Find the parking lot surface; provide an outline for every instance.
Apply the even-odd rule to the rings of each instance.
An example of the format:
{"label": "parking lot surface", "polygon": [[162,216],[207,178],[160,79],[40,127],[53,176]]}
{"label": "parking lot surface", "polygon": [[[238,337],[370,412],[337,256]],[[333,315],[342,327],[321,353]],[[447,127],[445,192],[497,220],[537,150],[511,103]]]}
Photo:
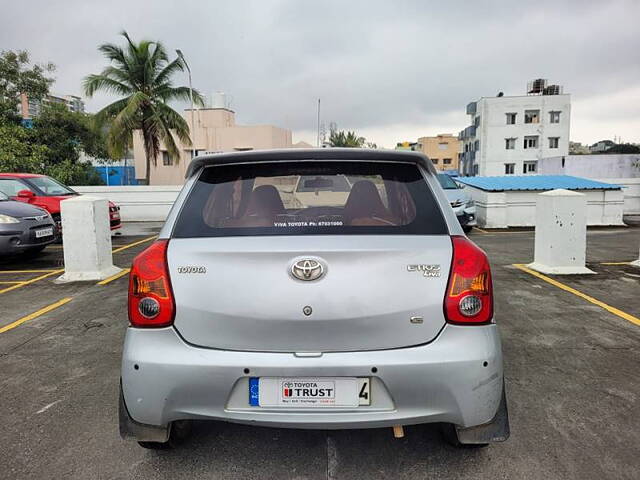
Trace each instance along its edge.
{"label": "parking lot surface", "polygon": [[[409,426],[404,439],[394,439],[390,430],[316,431],[273,429],[208,422],[195,424],[192,438],[179,449],[158,452],[143,450],[134,442],[121,440],[118,434],[117,407],[120,354],[126,325],[126,275],[101,283],[55,284],[63,266],[61,245],[54,245],[37,257],[0,261],[0,423],[3,427],[0,462],[0,478],[72,478],[194,479],[198,478],[289,479],[439,478],[474,479],[637,479],[640,471],[640,354],[640,269],[627,264],[638,257],[640,228],[589,230],[587,265],[598,274],[567,277],[536,276],[516,266],[533,261],[533,231],[473,232],[472,239],[487,251],[492,264],[496,299],[496,318],[501,328],[512,435],[508,442],[481,449],[455,449],[442,442],[436,426]],[[114,264],[127,269],[133,257],[152,241],[157,225],[130,225],[114,241]]]}

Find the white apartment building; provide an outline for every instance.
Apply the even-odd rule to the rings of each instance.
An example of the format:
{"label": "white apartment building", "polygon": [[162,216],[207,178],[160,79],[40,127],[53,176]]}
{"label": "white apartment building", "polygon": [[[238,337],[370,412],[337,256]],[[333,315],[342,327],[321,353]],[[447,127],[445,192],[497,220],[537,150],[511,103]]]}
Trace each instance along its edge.
{"label": "white apartment building", "polygon": [[539,160],[546,157],[567,155],[569,151],[570,117],[571,103],[569,94],[563,94],[560,85],[548,85],[545,79],[537,79],[529,83],[526,96],[505,96],[501,94],[495,97],[483,97],[467,105],[467,113],[471,119],[471,125],[459,133],[459,138],[462,142],[462,152],[460,156],[460,170],[462,175],[496,176],[509,175],[536,174]]}

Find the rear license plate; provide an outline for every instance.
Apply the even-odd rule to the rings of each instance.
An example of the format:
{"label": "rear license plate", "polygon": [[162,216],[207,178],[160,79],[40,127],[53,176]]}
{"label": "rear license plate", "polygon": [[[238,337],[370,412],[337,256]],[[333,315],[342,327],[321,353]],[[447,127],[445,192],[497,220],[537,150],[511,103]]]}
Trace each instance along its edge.
{"label": "rear license plate", "polygon": [[48,227],[50,228],[38,229],[40,230],[35,230],[35,236],[36,238],[40,238],[53,235],[53,227]]}
{"label": "rear license plate", "polygon": [[304,378],[276,377],[251,377],[249,381],[249,402],[251,406],[273,407],[310,408],[335,407],[356,407],[364,405],[370,405],[370,378],[344,377],[326,377]]}

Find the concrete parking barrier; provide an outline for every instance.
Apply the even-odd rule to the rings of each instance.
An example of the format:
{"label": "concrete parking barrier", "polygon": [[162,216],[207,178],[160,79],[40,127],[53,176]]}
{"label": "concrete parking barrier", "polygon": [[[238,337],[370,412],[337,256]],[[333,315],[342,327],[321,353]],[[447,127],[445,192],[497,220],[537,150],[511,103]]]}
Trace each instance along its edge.
{"label": "concrete parking barrier", "polygon": [[586,252],[587,195],[563,189],[559,189],[542,193],[537,196],[536,211],[534,262],[527,266],[532,269],[543,273],[554,274],[587,274],[596,273],[585,267]]}
{"label": "concrete parking barrier", "polygon": [[60,282],[87,281],[103,280],[118,273],[121,269],[113,265],[111,237],[109,222],[108,203],[106,199],[83,195],[64,200],[61,204],[62,230],[63,234],[65,273],[56,280]]}
{"label": "concrete parking barrier", "polygon": [[632,262],[631,261],[631,265],[638,267],[640,267],[640,252],[639,250],[639,255],[637,260]]}

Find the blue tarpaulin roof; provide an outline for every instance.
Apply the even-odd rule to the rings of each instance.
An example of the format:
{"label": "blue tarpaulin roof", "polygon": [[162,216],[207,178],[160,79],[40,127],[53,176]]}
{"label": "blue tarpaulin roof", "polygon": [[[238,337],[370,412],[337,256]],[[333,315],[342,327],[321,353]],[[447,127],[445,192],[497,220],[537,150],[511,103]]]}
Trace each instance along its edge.
{"label": "blue tarpaulin roof", "polygon": [[484,177],[480,176],[470,177],[457,177],[456,181],[466,184],[485,191],[513,191],[536,190],[552,190],[556,189],[579,190],[613,190],[622,189],[619,185],[600,182],[583,178],[565,175],[526,175],[522,176],[506,176]]}

